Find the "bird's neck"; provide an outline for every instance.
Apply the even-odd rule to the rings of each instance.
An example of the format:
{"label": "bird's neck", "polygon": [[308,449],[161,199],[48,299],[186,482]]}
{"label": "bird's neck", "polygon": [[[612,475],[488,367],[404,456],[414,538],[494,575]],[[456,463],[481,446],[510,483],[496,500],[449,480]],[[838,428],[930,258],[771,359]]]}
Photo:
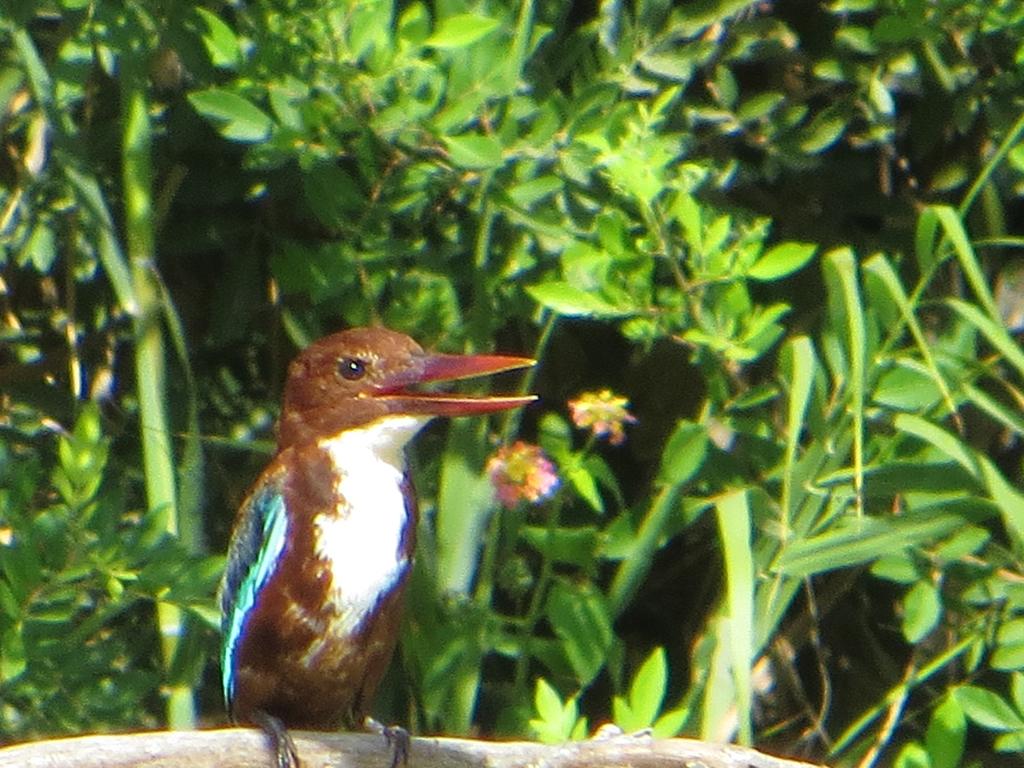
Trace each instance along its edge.
{"label": "bird's neck", "polygon": [[347,429],[318,441],[317,446],[328,456],[333,472],[334,495],[337,501],[333,509],[322,510],[312,520],[315,555],[327,564],[330,575],[329,599],[341,625],[334,631],[353,632],[373,610],[374,606],[404,578],[410,565],[414,543],[415,507],[405,476],[404,446],[429,419],[418,416],[390,416],[363,427]]}
{"label": "bird's neck", "polygon": [[336,472],[340,475],[351,476],[361,469],[370,473],[393,470],[404,473],[405,465],[405,447],[415,434],[429,421],[429,417],[408,415],[390,415],[363,426],[346,428],[319,440],[317,445],[330,456]]}
{"label": "bird's neck", "polygon": [[375,398],[347,398],[336,403],[311,407],[294,403],[295,398],[286,396],[278,426],[278,449],[299,448],[343,438],[347,432],[353,433],[344,441],[354,451],[379,448],[387,452],[392,450],[384,444],[393,443],[399,451],[425,422],[422,418],[388,413],[386,404]]}

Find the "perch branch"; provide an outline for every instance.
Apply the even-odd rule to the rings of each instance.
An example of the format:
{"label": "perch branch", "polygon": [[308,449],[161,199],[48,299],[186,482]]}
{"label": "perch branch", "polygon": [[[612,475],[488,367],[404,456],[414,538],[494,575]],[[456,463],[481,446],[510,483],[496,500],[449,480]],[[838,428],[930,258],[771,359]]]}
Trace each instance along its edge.
{"label": "perch branch", "polygon": [[[414,738],[408,768],[616,768],[620,766],[639,768],[815,768],[812,764],[774,757],[751,749],[686,739],[655,740],[645,733],[612,736],[554,746],[525,742],[494,742],[447,738]],[[247,728],[204,731],[157,732],[87,736],[31,743],[0,749],[0,768],[269,768],[272,762],[262,733]],[[355,733],[335,734],[307,732],[292,732],[304,768],[386,768],[391,758],[379,736]]]}

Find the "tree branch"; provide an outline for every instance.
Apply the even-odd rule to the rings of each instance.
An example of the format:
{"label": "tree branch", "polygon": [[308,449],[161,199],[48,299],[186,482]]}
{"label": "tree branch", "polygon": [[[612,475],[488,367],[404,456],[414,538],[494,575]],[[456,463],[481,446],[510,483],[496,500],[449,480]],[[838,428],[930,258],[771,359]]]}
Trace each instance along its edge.
{"label": "tree branch", "polygon": [[[655,740],[644,733],[599,738],[555,746],[526,742],[494,742],[448,738],[414,738],[409,763],[411,768],[586,768],[595,766],[645,768],[812,768],[813,764],[774,757],[751,749],[686,739]],[[0,768],[271,768],[272,758],[262,733],[249,729],[225,729],[209,731],[156,732],[89,736],[39,742],[0,749]],[[304,768],[386,768],[390,760],[390,751],[378,735],[353,733],[335,734],[307,732],[292,732]]]}

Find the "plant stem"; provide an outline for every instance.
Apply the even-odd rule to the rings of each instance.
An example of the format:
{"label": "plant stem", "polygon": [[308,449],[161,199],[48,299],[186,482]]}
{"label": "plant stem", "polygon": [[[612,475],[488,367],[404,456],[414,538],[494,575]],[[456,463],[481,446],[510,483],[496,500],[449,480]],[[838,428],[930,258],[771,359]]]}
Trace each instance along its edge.
{"label": "plant stem", "polygon": [[[165,392],[166,386],[164,341],[161,324],[162,312],[162,292],[154,268],[155,255],[152,210],[151,134],[144,77],[141,68],[127,51],[122,59],[122,152],[126,239],[133,287],[138,306],[135,322],[135,361],[140,414],[141,438],[148,508],[156,512],[155,533],[177,536],[178,528],[174,459],[166,410]],[[156,604],[157,620],[165,671],[169,671],[176,654],[184,623],[179,607],[161,601]],[[171,682],[167,703],[167,723],[172,729],[191,729],[196,725],[192,691],[187,685]]]}
{"label": "plant stem", "polygon": [[521,640],[520,644],[521,652],[515,662],[514,685],[513,690],[518,691],[528,698],[530,692],[522,692],[522,688],[525,683],[530,661],[529,641],[533,634],[544,606],[544,601],[554,573],[554,559],[551,554],[551,547],[560,519],[560,513],[563,495],[557,493],[548,505],[548,513],[546,523],[545,542],[548,550],[544,555],[537,581],[534,587],[526,615],[520,627]]}
{"label": "plant stem", "polygon": [[966,217],[974,202],[981,191],[990,180],[997,167],[1004,161],[1006,157],[1024,134],[1024,113],[1022,113],[1003,139],[996,151],[989,159],[982,170],[975,179],[959,205],[957,210],[962,218]]}
{"label": "plant stem", "polygon": [[614,577],[608,595],[609,608],[613,617],[617,618],[626,607],[650,569],[653,556],[666,524],[675,507],[679,486],[669,485],[660,489],[638,531],[634,548],[630,556],[622,560]]}

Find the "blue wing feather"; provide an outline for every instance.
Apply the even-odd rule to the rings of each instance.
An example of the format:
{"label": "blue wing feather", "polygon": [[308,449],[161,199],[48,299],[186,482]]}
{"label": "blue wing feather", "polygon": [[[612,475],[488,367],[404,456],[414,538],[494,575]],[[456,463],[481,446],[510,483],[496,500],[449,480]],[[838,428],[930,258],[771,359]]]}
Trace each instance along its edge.
{"label": "blue wing feather", "polygon": [[278,483],[268,483],[253,493],[247,502],[248,507],[242,515],[232,538],[220,596],[222,623],[222,645],[221,660],[224,697],[230,712],[235,692],[235,658],[245,619],[254,606],[258,594],[274,571],[285,544],[287,531],[287,517],[284,497]]}

